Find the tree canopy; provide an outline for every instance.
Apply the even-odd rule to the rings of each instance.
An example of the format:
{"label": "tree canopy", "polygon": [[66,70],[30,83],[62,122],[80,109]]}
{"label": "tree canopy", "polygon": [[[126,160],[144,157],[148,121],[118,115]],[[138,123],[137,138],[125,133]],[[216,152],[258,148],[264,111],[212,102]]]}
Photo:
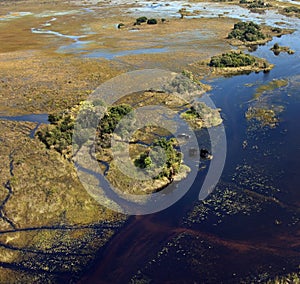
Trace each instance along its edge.
{"label": "tree canopy", "polygon": [[228,34],[228,38],[231,39],[237,39],[246,42],[252,42],[264,39],[267,37],[261,32],[261,29],[259,25],[251,21],[252,22],[239,22],[235,24],[233,30]]}

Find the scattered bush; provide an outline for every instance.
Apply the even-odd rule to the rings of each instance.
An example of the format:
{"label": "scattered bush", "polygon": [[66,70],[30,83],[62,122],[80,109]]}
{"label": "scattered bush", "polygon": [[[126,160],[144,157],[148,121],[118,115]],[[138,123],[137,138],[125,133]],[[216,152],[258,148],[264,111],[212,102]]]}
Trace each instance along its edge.
{"label": "scattered bush", "polygon": [[[132,107],[126,104],[123,104],[119,105],[110,107],[103,117],[100,121],[97,131],[98,133],[98,145],[99,145],[104,148],[109,148],[110,146],[110,136],[114,131],[118,124],[122,119],[122,118],[130,113],[133,109]],[[122,129],[120,129],[124,132],[126,131],[125,126],[129,127],[132,125],[122,125]]]}
{"label": "scattered bush", "polygon": [[125,26],[123,23],[119,23],[117,27],[119,28],[117,29],[120,29]]}
{"label": "scattered bush", "polygon": [[155,169],[159,163],[160,165],[161,155],[155,155],[156,151],[151,152],[151,148],[158,147],[164,152],[165,158],[164,163],[160,172],[156,178],[166,177],[171,180],[173,176],[179,172],[180,164],[181,164],[182,156],[181,152],[177,151],[175,147],[177,144],[176,139],[172,138],[167,140],[166,138],[161,138],[154,141],[151,147],[145,152],[140,155],[134,162],[136,166],[145,169],[152,170],[153,166]]}
{"label": "scattered bush", "polygon": [[261,0],[257,0],[259,1],[255,1],[249,4],[248,7],[248,8],[252,9],[259,8],[265,8],[272,7],[272,5]]}
{"label": "scattered bush", "polygon": [[287,13],[292,13],[292,12],[296,13],[300,13],[300,8],[293,6],[289,6],[291,7],[287,7],[282,10]]}
{"label": "scattered bush", "polygon": [[[37,137],[45,144],[48,149],[52,148],[62,154],[69,156],[71,153],[71,146],[73,141],[79,147],[87,141],[92,135],[97,127],[97,140],[101,146],[106,145],[106,147],[110,147],[110,136],[114,131],[121,119],[132,111],[131,106],[123,104],[109,108],[106,112],[98,125],[99,114],[96,110],[94,105],[90,103],[81,103],[78,108],[74,107],[71,111],[55,114],[51,114],[48,119],[50,124],[37,132]],[[73,134],[75,122],[75,116],[77,121],[75,133],[77,135],[73,137]]]}

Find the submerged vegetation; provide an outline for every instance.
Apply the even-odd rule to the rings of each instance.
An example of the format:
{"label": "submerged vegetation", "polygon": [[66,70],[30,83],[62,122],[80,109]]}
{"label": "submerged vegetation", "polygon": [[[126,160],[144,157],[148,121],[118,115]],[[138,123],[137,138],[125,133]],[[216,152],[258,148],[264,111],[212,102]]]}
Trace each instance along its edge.
{"label": "submerged vegetation", "polygon": [[284,110],[284,106],[283,106],[281,101],[277,97],[278,103],[273,102],[273,103],[269,102],[270,98],[278,96],[276,91],[289,85],[289,81],[285,79],[276,79],[278,80],[273,80],[267,84],[259,86],[256,91],[251,102],[251,104],[245,114],[246,119],[249,121],[258,122],[257,126],[263,127],[267,126],[273,128],[277,126],[279,122],[279,114]]}

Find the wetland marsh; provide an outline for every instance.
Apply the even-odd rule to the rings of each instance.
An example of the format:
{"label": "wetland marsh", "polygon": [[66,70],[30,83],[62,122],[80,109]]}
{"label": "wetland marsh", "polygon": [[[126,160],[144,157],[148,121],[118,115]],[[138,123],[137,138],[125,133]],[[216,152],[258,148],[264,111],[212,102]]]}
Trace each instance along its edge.
{"label": "wetland marsh", "polygon": [[[223,2],[195,1],[97,1],[5,1],[0,1],[0,156],[2,160],[0,172],[0,283],[284,283],[290,279],[298,284],[300,269],[300,209],[299,176],[300,146],[299,129],[300,111],[300,21],[296,9],[286,9],[291,6],[300,7],[298,1],[267,1],[272,5],[257,13],[238,1]],[[198,200],[199,191],[213,161],[201,159],[192,186],[180,200],[165,210],[154,214],[130,216],[116,212],[100,204],[87,192],[77,176],[76,164],[72,162],[69,140],[73,121],[55,121],[54,116],[67,116],[101,84],[125,72],[156,68],[183,74],[198,83],[202,93],[206,93],[218,109],[207,113],[217,115],[208,126],[213,128],[223,121],[227,142],[227,157],[223,173],[213,192],[205,200]],[[139,107],[159,101],[180,111],[187,110],[189,105],[178,104],[170,96],[145,89],[143,93],[125,96],[118,103]],[[207,63],[214,57],[234,51],[258,58],[264,68],[255,69],[253,65],[237,72],[227,57],[222,61],[231,66],[214,68]],[[171,137],[170,133],[149,126],[135,134],[130,152],[134,160],[147,150],[155,137]],[[232,41],[228,36],[239,21],[257,23],[268,40],[255,42]],[[103,176],[121,186],[140,187],[114,173],[110,150],[105,148],[99,158]],[[207,126],[200,118],[201,126],[195,132],[199,147],[210,151],[212,147]],[[136,19],[143,16],[157,19],[157,24],[136,24]],[[280,52],[276,55],[271,49],[276,44],[295,53]],[[169,171],[166,182],[171,184],[170,191],[178,189]],[[47,144],[37,133],[48,128]],[[190,12],[181,19],[178,11],[183,8]],[[54,123],[50,125],[46,117],[50,114]],[[172,154],[177,155],[178,147],[175,143]],[[190,120],[193,111],[184,114]],[[181,139],[188,141],[188,134]]]}

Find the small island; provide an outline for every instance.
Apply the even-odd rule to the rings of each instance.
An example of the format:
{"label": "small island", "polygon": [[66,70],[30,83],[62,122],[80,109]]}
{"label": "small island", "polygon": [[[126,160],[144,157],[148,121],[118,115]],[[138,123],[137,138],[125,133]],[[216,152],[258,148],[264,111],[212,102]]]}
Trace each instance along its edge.
{"label": "small island", "polygon": [[240,0],[239,3],[242,6],[246,6],[251,12],[256,13],[264,13],[266,12],[264,11],[273,6],[269,3],[267,3],[262,0],[256,0],[252,1],[244,0]]}
{"label": "small island", "polygon": [[265,26],[259,25],[251,21],[249,22],[245,22],[239,21],[241,22],[236,23],[233,28],[231,32],[229,33],[227,37],[231,45],[238,46],[249,46],[262,45],[272,40],[273,37],[275,36],[279,37],[285,34],[289,34],[294,31],[290,29],[284,29]]}
{"label": "small island", "polygon": [[281,52],[285,52],[291,55],[295,53],[295,51],[286,46],[281,46],[277,43],[276,42],[270,50],[272,50],[275,55],[279,55]]}
{"label": "small island", "polygon": [[249,55],[250,54],[245,54],[241,51],[236,51],[234,50],[229,52],[221,54],[222,55],[213,56],[206,64],[212,68],[211,71],[213,74],[224,75],[224,76],[247,73],[264,71],[262,72],[268,72],[275,66],[265,61],[267,60],[259,58]]}
{"label": "small island", "polygon": [[[147,195],[159,191],[174,181],[179,181],[185,178],[190,171],[189,167],[184,164],[184,157],[178,146],[182,143],[167,130],[162,127],[151,125],[136,130],[130,138],[126,137],[131,127],[135,128],[136,117],[132,114],[135,106],[141,107],[154,104],[162,104],[175,111],[195,129],[213,127],[222,123],[219,109],[213,109],[202,103],[191,104],[177,96],[168,93],[151,91],[145,91],[133,96],[125,96],[115,105],[109,107],[104,105],[102,101],[88,102],[83,102],[64,112],[49,115],[50,125],[45,125],[38,130],[37,136],[48,148],[55,150],[71,161],[78,151],[88,144],[89,135],[96,127],[95,156],[103,173],[112,186],[122,191],[121,194]],[[151,178],[143,180],[128,176],[121,168],[128,168],[133,165],[146,174],[151,174]],[[114,133],[121,120],[129,114],[131,122],[119,131],[117,135]],[[97,115],[100,109],[104,114],[98,125]],[[80,127],[73,133],[76,120],[80,120]],[[124,151],[129,144],[129,160]],[[118,146],[112,145],[112,137],[118,141]],[[75,149],[72,153],[72,142]],[[119,160],[114,158],[117,153]]]}

